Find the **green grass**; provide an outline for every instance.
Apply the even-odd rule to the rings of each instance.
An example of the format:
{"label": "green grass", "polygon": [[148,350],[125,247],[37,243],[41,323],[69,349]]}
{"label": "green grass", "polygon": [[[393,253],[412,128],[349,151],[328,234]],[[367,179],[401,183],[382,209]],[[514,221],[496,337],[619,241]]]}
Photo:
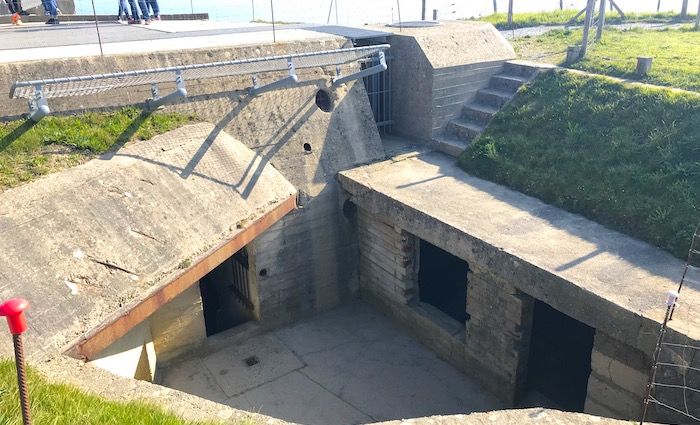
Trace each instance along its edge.
{"label": "green grass", "polygon": [[[72,386],[50,383],[30,368],[28,376],[30,395],[31,411],[34,424],[39,425],[126,425],[130,424],[139,425],[151,424],[156,425],[204,425],[204,422],[189,422],[167,413],[158,407],[140,402],[121,403],[110,401],[86,393]],[[22,425],[14,363],[7,360],[0,360],[0,423],[4,425]],[[210,421],[206,424],[214,425]]]}
{"label": "green grass", "polygon": [[[650,74],[641,81],[654,84],[674,87],[700,92],[700,32],[686,28],[669,30],[645,30],[639,29],[623,30],[606,29],[603,38],[590,48],[585,59],[572,65],[573,68],[596,73],[626,78],[634,78],[637,56],[652,56],[654,60]],[[557,64],[563,64],[567,45],[581,44],[581,31],[555,30],[540,36],[514,39],[514,47],[520,58]]]}
{"label": "green grass", "polygon": [[680,258],[685,258],[694,229],[700,220],[700,96],[690,93],[621,83],[604,77],[594,77],[558,70],[542,74],[495,117],[484,132],[460,157],[460,166],[469,173],[504,185],[648,242],[668,251]]}
{"label": "green grass", "polygon": [[[492,23],[496,28],[503,30],[539,26],[543,25],[548,26],[567,24],[580,11],[570,9],[541,12],[513,13],[513,24],[508,24],[506,13],[496,13],[478,19],[481,21]],[[625,20],[616,12],[606,12],[606,22],[609,24],[617,24],[633,22],[664,23],[681,22],[680,15],[673,12],[647,13],[627,13]],[[575,20],[575,24],[582,24],[585,16],[583,14]],[[689,22],[693,20],[694,15],[689,15],[684,21]]]}
{"label": "green grass", "polygon": [[117,148],[127,142],[134,140],[144,140],[194,121],[196,117],[175,113],[144,113],[134,108],[126,108],[114,112],[88,113],[72,116],[50,116],[33,125],[30,121],[20,120],[0,123],[0,191],[32,180],[39,176],[82,163],[98,155]]}

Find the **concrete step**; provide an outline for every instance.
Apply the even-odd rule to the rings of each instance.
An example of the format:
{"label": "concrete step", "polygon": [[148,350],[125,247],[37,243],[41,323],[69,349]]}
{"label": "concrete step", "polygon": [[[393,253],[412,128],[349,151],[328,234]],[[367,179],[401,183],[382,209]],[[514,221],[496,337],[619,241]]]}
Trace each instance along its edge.
{"label": "concrete step", "polygon": [[503,74],[514,75],[524,77],[529,79],[535,76],[542,67],[527,64],[523,63],[511,62],[505,62]]}
{"label": "concrete step", "polygon": [[478,103],[471,103],[463,106],[462,111],[462,117],[469,120],[481,125],[487,125],[493,116],[499,109],[492,106],[487,105]]}
{"label": "concrete step", "polygon": [[433,137],[431,145],[434,150],[441,152],[456,158],[468,147],[471,142],[459,139],[458,140],[455,136],[445,135]]}
{"label": "concrete step", "polygon": [[506,74],[499,74],[491,77],[490,82],[489,88],[505,91],[510,93],[514,93],[524,84],[530,80],[526,77],[521,76]]}
{"label": "concrete step", "polygon": [[478,102],[493,107],[500,108],[508,102],[512,98],[512,93],[506,92],[501,90],[493,89],[482,89],[477,92],[477,96],[476,98]]}
{"label": "concrete step", "polygon": [[483,132],[484,126],[480,125],[477,123],[464,119],[457,119],[459,120],[454,120],[448,123],[447,134],[455,136],[461,140],[470,141],[474,139]]}

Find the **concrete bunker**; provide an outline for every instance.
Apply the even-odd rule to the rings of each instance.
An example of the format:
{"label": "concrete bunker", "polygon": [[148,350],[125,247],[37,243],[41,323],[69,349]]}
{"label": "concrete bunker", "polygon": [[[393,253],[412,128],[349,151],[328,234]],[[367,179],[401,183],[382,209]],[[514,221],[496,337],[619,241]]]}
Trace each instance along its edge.
{"label": "concrete bunker", "polygon": [[[203,83],[191,102],[171,107],[197,111],[216,125],[201,124],[125,150],[111,163],[127,170],[139,162],[136,172],[116,173],[106,184],[95,176],[104,174],[107,161],[72,172],[72,179],[90,178],[87,186],[46,184],[77,206],[89,209],[88,199],[99,199],[111,214],[80,223],[90,236],[133,221],[134,210],[167,219],[109,232],[123,246],[149,247],[142,260],[129,249],[113,250],[90,239],[69,252],[51,244],[35,256],[38,265],[60,257],[64,281],[53,281],[44,291],[77,312],[71,322],[47,323],[37,352],[54,351],[81,334],[71,353],[126,377],[158,382],[221,403],[251,411],[265,406],[263,413],[301,423],[369,422],[378,420],[495,409],[516,404],[531,389],[555,396],[529,376],[543,376],[538,366],[552,339],[572,332],[585,336],[585,347],[575,349],[587,372],[569,401],[573,410],[581,410],[582,387],[586,412],[619,417],[635,417],[640,386],[644,386],[648,338],[654,332],[653,310],[634,316],[636,306],[603,304],[605,287],[580,288],[589,283],[566,268],[559,270],[518,243],[524,233],[551,232],[549,227],[532,228],[531,212],[545,209],[466,176],[448,157],[418,151],[385,163],[377,125],[427,146],[511,57],[512,51],[491,26],[474,24],[476,35],[449,34],[469,27],[450,24],[435,38],[426,27],[388,36],[397,69],[377,86],[378,93],[390,86],[397,96],[370,103],[360,83],[338,88],[329,112],[318,106],[320,83],[271,92],[245,103],[236,97],[241,81],[225,81],[232,93],[211,95]],[[7,237],[26,242],[36,232],[51,229],[64,240],[83,240],[64,226],[39,215],[27,238],[25,226],[12,227]],[[490,216],[482,211],[505,197],[518,207]],[[564,323],[563,312],[576,322],[564,328],[547,329],[548,317]],[[43,276],[56,275],[55,270],[40,269],[30,287],[44,287]],[[387,122],[378,121],[388,102],[396,105]],[[36,196],[31,198],[37,211],[54,208]],[[333,38],[314,45],[320,50],[346,41]],[[590,245],[580,237],[569,244],[572,252]],[[606,324],[598,318],[619,315],[619,327]],[[332,411],[310,412],[300,407],[330,405]],[[556,249],[543,240],[542,251],[555,259]],[[167,264],[169,273],[161,275],[147,265]],[[0,211],[12,211],[13,201],[0,198]],[[412,333],[411,337],[377,312],[381,311]],[[0,253],[14,266],[13,249],[1,249]],[[283,402],[289,393],[296,397],[296,410]],[[315,75],[327,84],[330,71],[315,71]],[[156,200],[134,208],[133,198]],[[467,60],[454,54],[456,47],[469,52]],[[51,215],[71,218],[71,212],[64,209]],[[306,46],[286,44],[275,49],[301,49]],[[478,40],[484,49],[472,49],[469,40]],[[266,192],[266,175],[272,181],[273,193]],[[156,188],[168,188],[168,200]],[[598,228],[589,231],[607,241]],[[71,284],[78,293],[65,296]],[[254,47],[238,50],[252,55]],[[103,295],[104,287],[118,296]],[[506,221],[517,216],[525,223]],[[483,382],[479,387],[466,374]],[[65,103],[66,111],[78,104]]]}

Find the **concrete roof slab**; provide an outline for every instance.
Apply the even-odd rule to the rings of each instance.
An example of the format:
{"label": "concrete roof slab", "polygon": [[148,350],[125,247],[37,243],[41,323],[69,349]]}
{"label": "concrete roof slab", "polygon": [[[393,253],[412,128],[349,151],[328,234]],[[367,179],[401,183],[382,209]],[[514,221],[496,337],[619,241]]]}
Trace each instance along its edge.
{"label": "concrete roof slab", "polygon": [[[373,164],[340,173],[340,182],[358,205],[395,223],[408,231],[469,261],[471,267],[485,268],[515,283],[520,289],[571,316],[647,352],[653,348],[659,325],[664,316],[666,291],[677,289],[684,264],[664,251],[595,223],[499,185],[470,176],[458,167],[453,158],[432,152],[398,160]],[[689,285],[682,290],[680,307],[670,327],[696,341],[700,336],[700,310],[693,307],[700,299],[700,289]]]}
{"label": "concrete roof slab", "polygon": [[[22,296],[32,303],[28,316],[31,332],[28,339],[30,352],[39,355],[58,349],[88,331],[122,316],[133,307],[162,289],[214,250],[245,234],[247,239],[254,237],[245,232],[252,227],[261,232],[258,222],[275,210],[278,217],[295,207],[296,189],[280,173],[241,143],[209,124],[194,124],[123,148],[114,154],[5,192],[0,199],[0,297]],[[9,341],[3,340],[0,345],[3,351],[10,351]],[[181,283],[181,290],[195,282]]]}

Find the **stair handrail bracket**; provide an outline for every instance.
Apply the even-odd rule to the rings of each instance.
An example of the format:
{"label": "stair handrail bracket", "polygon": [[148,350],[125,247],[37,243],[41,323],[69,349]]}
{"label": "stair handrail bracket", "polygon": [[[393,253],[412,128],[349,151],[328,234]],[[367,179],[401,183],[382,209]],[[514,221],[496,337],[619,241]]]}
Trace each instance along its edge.
{"label": "stair handrail bracket", "polygon": [[[273,90],[292,87],[300,83],[296,70],[303,69],[334,66],[339,70],[341,65],[346,65],[364,59],[378,57],[379,64],[345,77],[338,76],[332,80],[334,87],[387,69],[384,52],[391,47],[387,44],[365,46],[323,51],[309,52],[199,64],[195,64],[100,74],[15,82],[10,89],[9,98],[14,99],[24,98],[29,100],[29,118],[36,122],[51,113],[47,99],[92,95],[116,89],[147,85],[151,86],[151,98],[146,101],[147,109],[152,110],[188,97],[184,81],[247,75],[253,75],[253,84],[248,93],[254,96]],[[263,85],[258,84],[260,74],[287,71],[287,76],[279,80]],[[159,95],[158,85],[162,83],[171,84],[175,82],[176,90],[164,96]]]}

